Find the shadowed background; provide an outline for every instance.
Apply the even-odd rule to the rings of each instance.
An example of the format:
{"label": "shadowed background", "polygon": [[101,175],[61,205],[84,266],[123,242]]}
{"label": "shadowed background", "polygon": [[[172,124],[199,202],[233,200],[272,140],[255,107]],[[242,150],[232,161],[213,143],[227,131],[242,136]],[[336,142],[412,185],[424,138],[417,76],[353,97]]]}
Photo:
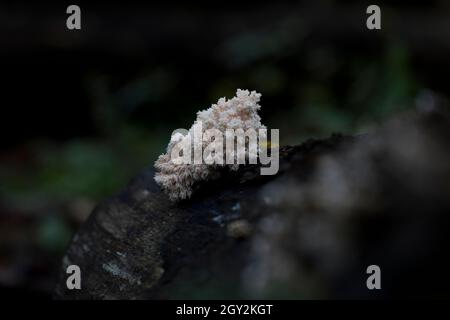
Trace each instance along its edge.
{"label": "shadowed background", "polygon": [[406,110],[428,110],[440,106],[447,107],[450,42],[450,5],[445,1],[415,1],[402,5],[378,2],[382,9],[382,31],[370,31],[365,28],[367,3],[356,1],[315,1],[284,4],[208,5],[177,5],[153,6],[143,3],[130,3],[126,5],[79,3],[82,13],[82,31],[70,31],[65,28],[66,5],[2,3],[0,9],[1,120],[0,183],[0,288],[37,296],[48,297],[54,286],[57,267],[70,238],[100,199],[113,194],[145,166],[149,166],[164,149],[172,131],[177,128],[189,128],[195,118],[196,111],[207,108],[221,96],[232,97],[237,87],[262,92],[262,120],[269,128],[280,128],[281,144],[298,144],[310,137],[324,137],[336,132],[355,134],[369,131],[389,115]]}

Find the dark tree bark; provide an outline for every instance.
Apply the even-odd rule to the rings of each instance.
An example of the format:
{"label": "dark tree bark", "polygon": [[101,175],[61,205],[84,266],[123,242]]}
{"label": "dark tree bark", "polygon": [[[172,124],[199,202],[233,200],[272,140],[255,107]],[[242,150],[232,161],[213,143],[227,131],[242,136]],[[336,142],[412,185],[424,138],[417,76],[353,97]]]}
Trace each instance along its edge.
{"label": "dark tree bark", "polygon": [[[66,299],[224,298],[355,298],[421,296],[446,296],[449,292],[445,273],[450,265],[448,259],[450,195],[450,122],[447,116],[434,114],[392,121],[375,133],[357,137],[332,136],[323,140],[310,140],[296,147],[284,147],[280,152],[280,172],[275,176],[260,176],[258,166],[245,166],[235,173],[223,172],[219,179],[200,184],[192,199],[173,205],[154,182],[152,169],[146,170],[119,194],[100,204],[74,238],[65,256],[55,297]],[[366,286],[366,267],[372,264],[379,265],[382,271],[382,290],[368,290]],[[82,290],[66,289],[66,267],[71,264],[79,265],[82,271]]]}

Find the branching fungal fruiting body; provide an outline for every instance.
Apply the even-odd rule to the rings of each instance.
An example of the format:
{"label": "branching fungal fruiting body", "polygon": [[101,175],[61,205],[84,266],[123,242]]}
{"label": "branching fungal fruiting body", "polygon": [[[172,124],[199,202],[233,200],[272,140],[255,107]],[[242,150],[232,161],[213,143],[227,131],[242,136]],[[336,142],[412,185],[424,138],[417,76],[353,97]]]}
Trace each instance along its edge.
{"label": "branching fungal fruiting body", "polygon": [[[194,184],[199,181],[208,180],[214,176],[219,166],[226,166],[232,170],[237,170],[241,159],[256,157],[259,149],[248,147],[248,142],[244,142],[244,154],[237,152],[231,152],[232,164],[228,160],[228,153],[226,164],[224,164],[222,152],[216,152],[220,149],[216,146],[227,139],[229,129],[245,131],[252,129],[256,131],[261,129],[265,130],[265,126],[261,124],[261,120],[258,114],[260,107],[259,102],[261,95],[254,91],[242,90],[238,89],[234,98],[227,100],[223,98],[219,99],[217,104],[213,104],[210,108],[197,113],[197,118],[187,134],[176,133],[172,135],[165,154],[160,155],[155,164],[156,173],[155,180],[168,195],[171,200],[176,201],[188,198],[192,195]],[[179,154],[182,149],[182,156],[191,160],[191,154],[194,154],[194,161],[188,163],[175,161],[174,156]],[[220,132],[220,136],[211,141],[211,137],[204,133],[213,130]],[[201,138],[197,138],[196,131],[201,130]],[[199,151],[202,157],[204,161],[198,161]],[[201,153],[206,146],[205,153]]]}

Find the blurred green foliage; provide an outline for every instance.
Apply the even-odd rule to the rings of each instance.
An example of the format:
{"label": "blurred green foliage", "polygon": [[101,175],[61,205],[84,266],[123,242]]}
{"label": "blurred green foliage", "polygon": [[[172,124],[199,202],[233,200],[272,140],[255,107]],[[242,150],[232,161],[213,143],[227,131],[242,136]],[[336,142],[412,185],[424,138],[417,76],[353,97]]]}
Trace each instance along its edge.
{"label": "blurred green foliage", "polygon": [[[24,170],[0,164],[2,175],[1,193],[4,201],[15,207],[27,210],[42,207],[42,202],[62,202],[81,197],[95,201],[112,194],[123,186],[130,178],[144,167],[151,165],[158,154],[162,152],[172,130],[176,129],[175,124],[168,123],[164,126],[156,124],[148,125],[133,121],[132,114],[147,106],[162,101],[171,95],[176,82],[174,74],[163,68],[158,68],[114,88],[110,84],[111,80],[105,75],[88,76],[86,84],[93,106],[93,116],[100,136],[95,137],[75,138],[60,144],[49,141],[32,141],[29,146],[32,156],[32,165]],[[314,56],[306,59],[308,63],[307,77],[296,79],[294,73],[281,67],[276,61],[256,62],[246,67],[244,71],[230,74],[206,85],[208,99],[212,102],[220,97],[233,95],[236,87],[254,88],[263,94],[263,110],[267,115],[263,120],[269,127],[280,128],[282,144],[297,144],[310,137],[324,137],[334,132],[349,133],[362,132],[372,125],[394,113],[414,106],[413,99],[418,86],[415,81],[410,68],[407,51],[404,47],[391,44],[379,58],[361,56],[339,64],[334,51],[321,48],[314,51]],[[271,99],[271,105],[277,106],[277,99],[283,103],[291,101],[289,105],[280,106],[279,110],[267,110],[265,102]],[[349,83],[342,91],[334,87],[341,77]],[[186,106],[192,113],[208,106]],[[189,127],[191,120],[186,120],[178,125]],[[167,113],[166,109],[154,113]],[[329,72],[320,69],[326,67]]]}
{"label": "blurred green foliage", "polygon": [[10,211],[38,216],[35,232],[39,246],[45,251],[62,252],[77,224],[84,220],[96,202],[117,192],[135,175],[145,167],[151,166],[158,155],[163,152],[172,131],[180,127],[189,128],[197,111],[207,108],[221,97],[232,97],[238,87],[262,92],[261,111],[263,122],[270,128],[280,128],[281,145],[298,144],[311,137],[324,137],[336,132],[348,134],[364,132],[394,113],[414,107],[414,98],[420,86],[414,78],[407,47],[398,43],[382,42],[377,51],[359,50],[356,45],[353,51],[326,41],[316,43],[307,41],[309,32],[300,20],[289,14],[274,25],[247,28],[242,32],[231,33],[205,55],[209,59],[200,67],[183,60],[178,66],[167,62],[150,61],[137,70],[123,74],[108,73],[94,68],[83,75],[85,94],[89,103],[90,117],[95,130],[92,134],[72,137],[63,141],[39,138],[30,140],[22,148],[26,155],[18,160],[0,162],[0,199],[3,207]]}
{"label": "blurred green foliage", "polygon": [[61,215],[50,215],[42,219],[37,229],[37,234],[38,244],[45,250],[58,253],[63,252],[72,235],[72,231],[65,220]]}
{"label": "blurred green foliage", "polygon": [[[70,237],[98,202],[122,189],[131,178],[147,167],[163,152],[173,130],[190,127],[197,111],[207,108],[221,97],[233,97],[237,88],[255,90],[262,94],[261,109],[262,122],[270,128],[280,128],[280,145],[297,145],[309,138],[325,137],[335,132],[353,134],[366,132],[395,113],[414,108],[417,93],[424,89],[417,77],[417,55],[429,60],[430,51],[419,52],[400,41],[404,35],[384,32],[360,34],[358,21],[340,21],[338,15],[329,15],[330,21],[309,14],[338,8],[337,2],[325,0],[303,7],[261,4],[243,12],[213,10],[204,14],[200,9],[189,6],[189,10],[143,11],[141,16],[123,15],[121,10],[98,18],[104,25],[89,36],[73,44],[47,27],[43,44],[34,32],[29,34],[36,45],[25,55],[16,55],[26,75],[26,80],[13,64],[10,82],[20,87],[17,91],[30,96],[39,108],[34,105],[17,106],[20,119],[26,116],[32,126],[23,137],[18,130],[6,138],[12,141],[17,134],[20,144],[0,154],[0,198],[1,222],[8,227],[10,222],[16,229],[4,247],[8,250],[16,245],[16,234],[24,234],[28,241],[26,250],[35,253],[36,247],[58,261]],[[13,256],[8,259],[19,266],[10,268],[28,274],[21,264],[31,265]],[[192,288],[192,295],[214,297],[215,293]],[[439,73],[431,67],[424,71],[431,80]],[[422,9],[411,7],[412,12],[420,21]],[[21,110],[26,110],[37,117],[20,114]],[[10,62],[14,57],[6,55],[4,60]],[[36,62],[42,55],[45,65]],[[122,23],[118,25],[116,15],[120,15]],[[409,44],[420,38],[410,37]],[[389,24],[389,12],[387,7],[386,19]],[[342,30],[348,30],[350,34],[341,34]],[[417,32],[412,27],[410,36]]]}

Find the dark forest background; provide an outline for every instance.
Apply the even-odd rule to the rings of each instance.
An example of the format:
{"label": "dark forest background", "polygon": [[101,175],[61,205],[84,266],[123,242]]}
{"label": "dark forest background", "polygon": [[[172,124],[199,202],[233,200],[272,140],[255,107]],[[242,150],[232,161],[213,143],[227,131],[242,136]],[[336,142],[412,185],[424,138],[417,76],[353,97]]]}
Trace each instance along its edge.
{"label": "dark forest background", "polygon": [[280,128],[281,145],[298,144],[310,137],[325,137],[334,132],[353,134],[368,132],[392,114],[408,110],[424,110],[440,105],[447,107],[448,79],[450,72],[450,2],[444,1],[375,2],[382,8],[382,30],[370,31],[365,27],[367,2],[322,0],[296,3],[177,4],[153,5],[143,2],[121,4],[77,2],[82,12],[82,31],[66,30],[66,7],[73,3],[1,3],[0,7],[1,147],[0,154],[0,289],[44,297],[50,296],[56,280],[56,272],[62,255],[71,237],[98,201],[117,192],[136,174],[163,152],[172,131],[177,128],[189,128],[195,118],[196,111],[207,108],[223,96],[232,97],[238,87],[262,92],[262,120],[269,128]]}

